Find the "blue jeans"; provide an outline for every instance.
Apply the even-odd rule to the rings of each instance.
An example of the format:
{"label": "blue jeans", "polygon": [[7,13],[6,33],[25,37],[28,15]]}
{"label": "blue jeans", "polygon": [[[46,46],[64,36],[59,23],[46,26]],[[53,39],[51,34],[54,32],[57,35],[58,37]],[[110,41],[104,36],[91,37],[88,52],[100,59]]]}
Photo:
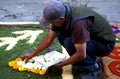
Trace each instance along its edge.
{"label": "blue jeans", "polygon": [[[110,51],[111,53],[114,47],[115,43],[103,43],[96,40],[91,39],[88,43],[87,41],[86,52],[86,58],[83,60],[77,63],[73,64],[74,65],[78,66],[82,69],[92,72],[96,71],[95,70],[95,64],[97,61],[96,62],[97,57],[99,57],[106,56],[110,54]],[[70,36],[65,37],[62,33],[63,32],[58,32],[58,33],[57,37],[60,43],[67,51],[70,56],[72,56],[76,51],[76,50],[73,43],[72,42],[72,37]]]}

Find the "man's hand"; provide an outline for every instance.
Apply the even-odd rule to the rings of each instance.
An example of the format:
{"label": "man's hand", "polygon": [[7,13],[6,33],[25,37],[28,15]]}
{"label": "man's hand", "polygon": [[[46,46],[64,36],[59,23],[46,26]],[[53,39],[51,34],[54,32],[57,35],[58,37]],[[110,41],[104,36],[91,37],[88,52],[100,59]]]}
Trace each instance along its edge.
{"label": "man's hand", "polygon": [[63,65],[63,63],[61,62],[54,65],[56,67],[62,67]]}
{"label": "man's hand", "polygon": [[30,59],[34,56],[32,53],[27,53],[23,54],[21,58],[22,58],[23,61],[24,59],[26,64],[29,60]]}

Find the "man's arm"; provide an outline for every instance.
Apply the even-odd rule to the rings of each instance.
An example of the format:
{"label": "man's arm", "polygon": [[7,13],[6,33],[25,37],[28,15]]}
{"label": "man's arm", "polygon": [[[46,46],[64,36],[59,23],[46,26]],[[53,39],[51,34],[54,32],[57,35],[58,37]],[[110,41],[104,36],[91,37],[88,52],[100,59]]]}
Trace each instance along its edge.
{"label": "man's arm", "polygon": [[75,54],[74,54],[69,58],[61,63],[56,64],[55,66],[59,66],[57,67],[64,66],[70,64],[74,64],[80,61],[85,59],[86,57],[86,43],[82,43],[78,44],[75,44],[76,52]]}
{"label": "man's arm", "polygon": [[34,56],[41,51],[47,48],[52,42],[56,36],[56,32],[55,32],[51,30],[47,33],[49,34],[44,38],[36,49],[37,50],[34,50],[33,54]]}
{"label": "man's arm", "polygon": [[31,53],[27,53],[23,54],[22,59],[25,59],[26,62],[30,59],[36,55],[41,51],[47,48],[52,42],[56,36],[57,33],[54,31],[50,30],[46,36],[41,42],[35,50]]}

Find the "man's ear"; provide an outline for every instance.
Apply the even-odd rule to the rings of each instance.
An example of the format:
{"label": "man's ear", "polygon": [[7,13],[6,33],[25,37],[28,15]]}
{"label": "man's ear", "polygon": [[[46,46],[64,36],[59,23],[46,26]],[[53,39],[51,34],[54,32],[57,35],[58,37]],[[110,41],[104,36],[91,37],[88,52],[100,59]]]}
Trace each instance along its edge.
{"label": "man's ear", "polygon": [[60,21],[65,21],[65,17],[63,16],[61,16],[60,19]]}

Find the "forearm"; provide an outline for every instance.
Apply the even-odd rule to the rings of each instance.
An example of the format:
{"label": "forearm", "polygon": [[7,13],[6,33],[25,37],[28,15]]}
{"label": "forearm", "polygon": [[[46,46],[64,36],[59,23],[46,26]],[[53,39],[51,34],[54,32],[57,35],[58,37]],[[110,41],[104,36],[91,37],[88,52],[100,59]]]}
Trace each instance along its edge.
{"label": "forearm", "polygon": [[51,30],[50,30],[47,36],[43,39],[39,45],[33,52],[33,54],[34,56],[48,47],[52,42],[56,36],[56,32],[55,32]]}
{"label": "forearm", "polygon": [[48,37],[45,37],[38,46],[33,52],[33,54],[34,56],[38,54],[40,52],[47,48],[51,43],[53,41],[50,41],[46,38]]}
{"label": "forearm", "polygon": [[76,51],[76,53],[66,60],[62,63],[61,62],[62,66],[64,66],[70,64],[74,64],[80,61],[85,59],[85,56],[81,55],[79,54],[81,53],[77,53]]}
{"label": "forearm", "polygon": [[75,53],[69,58],[60,64],[60,66],[64,66],[70,64],[74,64],[83,60],[86,58],[86,43],[83,43],[79,44],[75,44],[76,52],[77,53]]}

